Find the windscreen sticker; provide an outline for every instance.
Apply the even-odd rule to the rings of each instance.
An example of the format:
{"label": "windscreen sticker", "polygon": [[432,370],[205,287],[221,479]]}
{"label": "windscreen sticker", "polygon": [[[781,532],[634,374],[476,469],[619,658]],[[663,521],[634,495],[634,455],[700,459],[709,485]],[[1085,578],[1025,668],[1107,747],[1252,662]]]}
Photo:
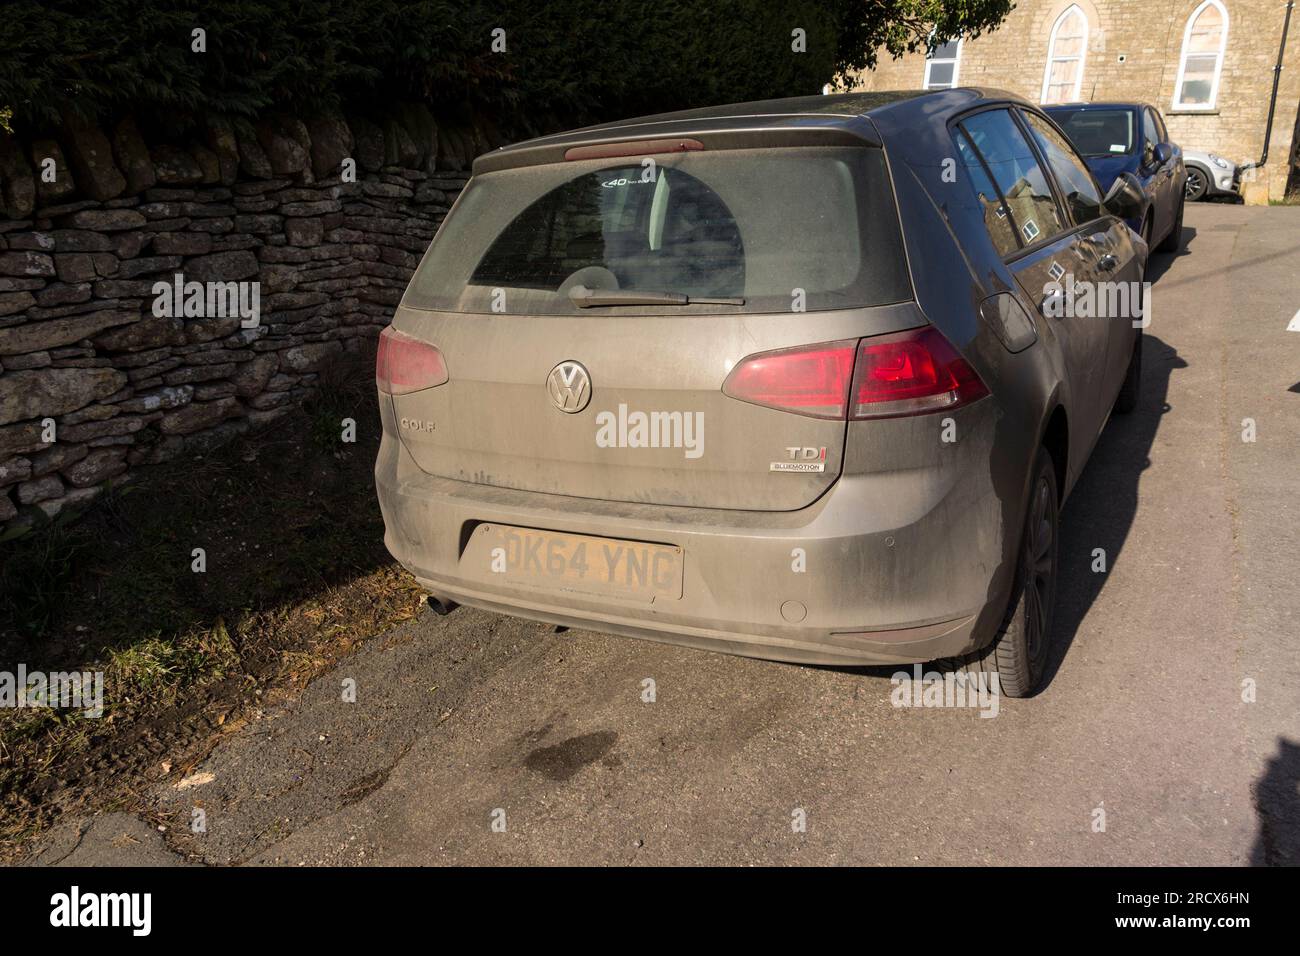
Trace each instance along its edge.
{"label": "windscreen sticker", "polygon": [[1110,152],[1121,153],[1125,152],[1126,147],[1122,144],[1111,144],[1109,148]]}

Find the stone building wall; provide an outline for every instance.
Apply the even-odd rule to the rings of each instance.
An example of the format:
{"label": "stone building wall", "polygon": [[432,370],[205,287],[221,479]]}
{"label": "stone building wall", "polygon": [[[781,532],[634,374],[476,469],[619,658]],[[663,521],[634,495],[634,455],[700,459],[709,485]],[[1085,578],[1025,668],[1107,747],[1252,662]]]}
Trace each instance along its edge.
{"label": "stone building wall", "polygon": [[[1074,2],[1088,16],[1089,42],[1084,63],[1080,99],[1088,101],[1148,101],[1162,110],[1172,138],[1184,147],[1212,151],[1241,164],[1260,159],[1275,65],[1281,38],[1286,3],[1269,0],[1221,0],[1228,13],[1228,35],[1216,107],[1206,112],[1172,109],[1185,28],[1201,0],[1020,0],[998,30],[962,44],[957,85],[986,86],[1008,90],[1039,103],[1051,31],[1059,16]],[[1263,202],[1283,197],[1294,149],[1293,134],[1300,108],[1300,12],[1293,12],[1285,67],[1281,75],[1268,162],[1246,186],[1247,200]],[[855,88],[868,90],[913,89],[922,87],[926,68],[924,53],[891,60],[885,53],[876,70],[859,75]]]}
{"label": "stone building wall", "polygon": [[[131,118],[103,130],[70,116],[53,138],[28,142],[0,138],[0,475],[0,538],[20,533],[45,517],[88,503],[106,486],[145,466],[204,450],[285,414],[311,390],[321,368],[343,352],[373,349],[373,340],[388,321],[413,269],[466,178],[472,157],[498,144],[490,129],[441,127],[424,108],[407,107],[382,122],[338,117],[268,120],[244,135],[218,120],[188,143],[146,143]],[[260,315],[255,328],[238,315],[173,317],[156,315],[154,285],[180,274],[189,282],[260,282]],[[348,160],[355,160],[356,182],[344,182]],[[43,169],[54,169],[53,182],[42,182]]]}

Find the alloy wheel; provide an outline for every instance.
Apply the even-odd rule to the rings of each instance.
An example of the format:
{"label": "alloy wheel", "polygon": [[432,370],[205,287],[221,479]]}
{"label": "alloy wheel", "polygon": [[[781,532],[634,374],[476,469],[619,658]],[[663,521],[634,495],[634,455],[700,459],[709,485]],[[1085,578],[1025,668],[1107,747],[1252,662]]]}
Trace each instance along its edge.
{"label": "alloy wheel", "polygon": [[1025,544],[1024,565],[1026,569],[1025,592],[1026,605],[1025,612],[1026,643],[1030,661],[1036,661],[1046,647],[1048,619],[1053,598],[1054,554],[1054,531],[1052,519],[1053,493],[1046,477],[1040,476],[1034,492]]}

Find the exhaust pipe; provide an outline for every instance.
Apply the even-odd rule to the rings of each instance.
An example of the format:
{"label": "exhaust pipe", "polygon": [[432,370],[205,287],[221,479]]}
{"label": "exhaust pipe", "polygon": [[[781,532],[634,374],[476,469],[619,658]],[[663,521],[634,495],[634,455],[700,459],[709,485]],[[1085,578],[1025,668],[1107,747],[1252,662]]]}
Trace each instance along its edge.
{"label": "exhaust pipe", "polygon": [[447,616],[459,606],[456,602],[440,598],[431,594],[426,596],[426,603],[432,610],[440,616]]}

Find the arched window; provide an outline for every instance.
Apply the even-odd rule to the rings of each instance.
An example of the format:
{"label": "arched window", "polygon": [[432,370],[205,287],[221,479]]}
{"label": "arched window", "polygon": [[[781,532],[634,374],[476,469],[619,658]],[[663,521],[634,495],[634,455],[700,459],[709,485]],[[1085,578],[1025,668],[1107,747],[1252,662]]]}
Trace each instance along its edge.
{"label": "arched window", "polygon": [[1042,103],[1058,103],[1079,100],[1089,27],[1086,15],[1077,5],[1071,5],[1057,19],[1051,31],[1041,97]]}
{"label": "arched window", "polygon": [[1226,9],[1219,0],[1205,0],[1191,15],[1186,25],[1173,103],[1173,109],[1213,109],[1216,102],[1228,30],[1228,17]]}
{"label": "arched window", "polygon": [[927,57],[923,84],[925,89],[947,89],[956,87],[961,49],[961,39],[958,38],[939,45]]}

